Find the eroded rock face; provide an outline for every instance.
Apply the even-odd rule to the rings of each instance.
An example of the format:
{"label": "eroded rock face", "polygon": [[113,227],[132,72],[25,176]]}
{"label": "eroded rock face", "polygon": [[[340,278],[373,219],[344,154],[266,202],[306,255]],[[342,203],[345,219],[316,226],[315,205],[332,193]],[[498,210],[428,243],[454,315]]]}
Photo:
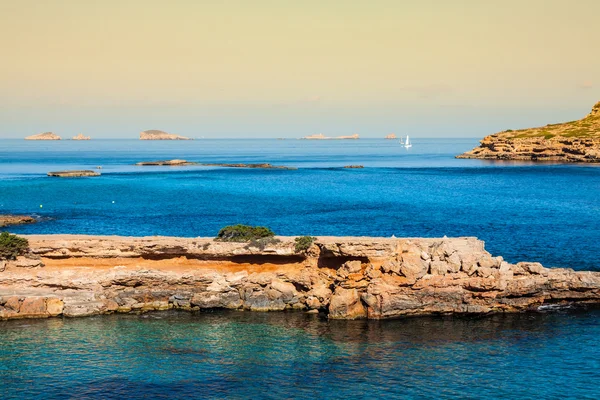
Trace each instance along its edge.
{"label": "eroded rock face", "polygon": [[500,132],[486,137],[480,142],[479,146],[456,157],[481,159],[568,162],[586,162],[595,163],[600,162],[600,101],[593,106],[591,113],[582,119],[566,123],[550,124],[543,127]]}
{"label": "eroded rock face", "polygon": [[279,237],[281,241],[263,250],[248,247],[243,243],[226,243],[200,238],[134,238],[48,235],[28,237],[33,255],[0,266],[0,319],[53,317],[58,316],[76,317],[117,312],[122,313],[172,309],[196,310],[218,308],[257,311],[303,310],[323,313],[332,319],[385,318],[427,314],[516,312],[541,309],[545,307],[600,304],[600,273],[545,268],[539,263],[526,262],[511,264],[486,252],[482,242],[474,238],[416,239],[354,238],[318,238],[311,255],[295,254],[293,238]]}
{"label": "eroded rock face", "polygon": [[2,227],[12,225],[19,225],[24,224],[35,223],[36,219],[30,216],[18,215],[0,215],[0,227]]}

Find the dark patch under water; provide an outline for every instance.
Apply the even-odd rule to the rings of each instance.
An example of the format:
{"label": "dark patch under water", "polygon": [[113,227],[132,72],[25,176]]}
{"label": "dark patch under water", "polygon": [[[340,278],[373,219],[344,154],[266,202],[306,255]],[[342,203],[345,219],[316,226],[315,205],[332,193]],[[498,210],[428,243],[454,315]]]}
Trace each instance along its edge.
{"label": "dark patch under water", "polygon": [[596,343],[600,333],[600,311],[585,312],[503,315],[480,318],[436,317],[414,318],[386,321],[327,321],[316,316],[297,312],[287,313],[214,312],[200,313],[166,312],[132,316],[105,316],[88,318],[11,321],[0,323],[0,397],[4,399],[35,398],[39,399],[208,398],[304,398],[308,399],[369,398],[494,398],[527,399],[550,398],[599,398],[600,348]]}

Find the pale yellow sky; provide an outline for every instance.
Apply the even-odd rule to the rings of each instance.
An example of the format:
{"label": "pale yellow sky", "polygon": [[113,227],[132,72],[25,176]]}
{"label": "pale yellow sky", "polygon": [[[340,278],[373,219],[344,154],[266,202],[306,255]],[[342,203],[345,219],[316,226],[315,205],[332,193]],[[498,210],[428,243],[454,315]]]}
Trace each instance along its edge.
{"label": "pale yellow sky", "polygon": [[80,132],[102,137],[135,137],[140,130],[157,128],[197,137],[262,136],[298,136],[321,132],[334,134],[355,133],[376,137],[389,132],[414,132],[421,136],[481,136],[502,129],[583,117],[600,97],[600,53],[598,49],[600,0],[410,1],[261,1],[60,1],[0,0],[0,137],[18,137],[51,129],[66,136]]}

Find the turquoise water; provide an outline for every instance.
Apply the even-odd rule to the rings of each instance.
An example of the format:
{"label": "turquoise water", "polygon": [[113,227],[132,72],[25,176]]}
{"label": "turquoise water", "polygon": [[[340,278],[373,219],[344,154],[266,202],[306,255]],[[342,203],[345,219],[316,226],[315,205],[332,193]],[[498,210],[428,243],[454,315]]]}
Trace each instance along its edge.
{"label": "turquoise water", "polygon": [[[454,159],[454,155],[476,146],[476,139],[415,139],[413,149],[405,150],[397,142],[374,140],[318,142],[290,140],[201,140],[190,142],[152,142],[105,140],[82,142],[30,142],[0,139],[0,213],[36,214],[41,220],[36,224],[9,228],[16,233],[73,233],[133,235],[214,236],[223,225],[238,223],[267,225],[282,235],[444,236],[474,235],[486,241],[488,250],[511,261],[540,261],[546,265],[600,270],[600,170],[597,166],[490,162]],[[468,319],[454,318],[418,318],[389,321],[326,321],[301,313],[161,313],[144,315],[0,322],[0,399],[167,398],[350,398],[492,398],[529,399],[600,398],[599,311],[579,313],[535,314]],[[202,162],[264,162],[300,168],[296,170],[253,170],[198,167],[135,167],[134,162],[176,158]],[[75,179],[49,178],[46,173],[53,170],[91,168],[102,166],[102,177]],[[347,164],[363,164],[365,169],[342,169]]]}
{"label": "turquoise water", "polygon": [[[10,228],[17,233],[68,233],[129,235],[214,236],[223,225],[239,223],[267,225],[281,235],[427,236],[476,236],[486,241],[488,250],[513,262],[524,260],[539,261],[548,266],[600,270],[600,202],[600,167],[586,165],[549,165],[458,160],[453,157],[477,144],[473,139],[416,139],[412,149],[406,150],[395,141],[377,140],[339,141],[261,140],[213,140],[150,142],[118,140],[43,142],[0,140],[0,213],[34,213],[47,220],[38,224]],[[139,161],[173,158],[204,162],[263,162],[298,167],[298,170],[258,170],[197,167],[139,167],[132,165]],[[46,177],[46,173],[53,170],[102,167],[102,178],[62,179]],[[347,164],[363,164],[365,169],[343,169]]]}
{"label": "turquoise water", "polygon": [[118,399],[253,398],[352,399],[375,398],[411,399],[483,398],[508,399],[597,399],[600,394],[600,348],[596,345],[600,332],[600,312],[571,314],[534,314],[468,319],[414,318],[392,321],[327,321],[301,313],[270,313],[224,312],[191,314],[171,312],[138,316],[121,316],[0,322],[0,382],[2,399]]}

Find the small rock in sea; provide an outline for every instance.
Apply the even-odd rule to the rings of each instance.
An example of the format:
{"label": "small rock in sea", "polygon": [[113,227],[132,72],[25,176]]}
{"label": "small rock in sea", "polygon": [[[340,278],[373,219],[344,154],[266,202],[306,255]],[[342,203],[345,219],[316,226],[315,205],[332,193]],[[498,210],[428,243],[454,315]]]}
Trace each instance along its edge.
{"label": "small rock in sea", "polygon": [[344,166],[343,168],[350,169],[361,169],[365,167],[362,165],[346,165],[348,166]]}
{"label": "small rock in sea", "polygon": [[56,177],[85,177],[100,176],[100,173],[90,170],[74,170],[72,171],[62,171],[48,172],[47,176]]}

